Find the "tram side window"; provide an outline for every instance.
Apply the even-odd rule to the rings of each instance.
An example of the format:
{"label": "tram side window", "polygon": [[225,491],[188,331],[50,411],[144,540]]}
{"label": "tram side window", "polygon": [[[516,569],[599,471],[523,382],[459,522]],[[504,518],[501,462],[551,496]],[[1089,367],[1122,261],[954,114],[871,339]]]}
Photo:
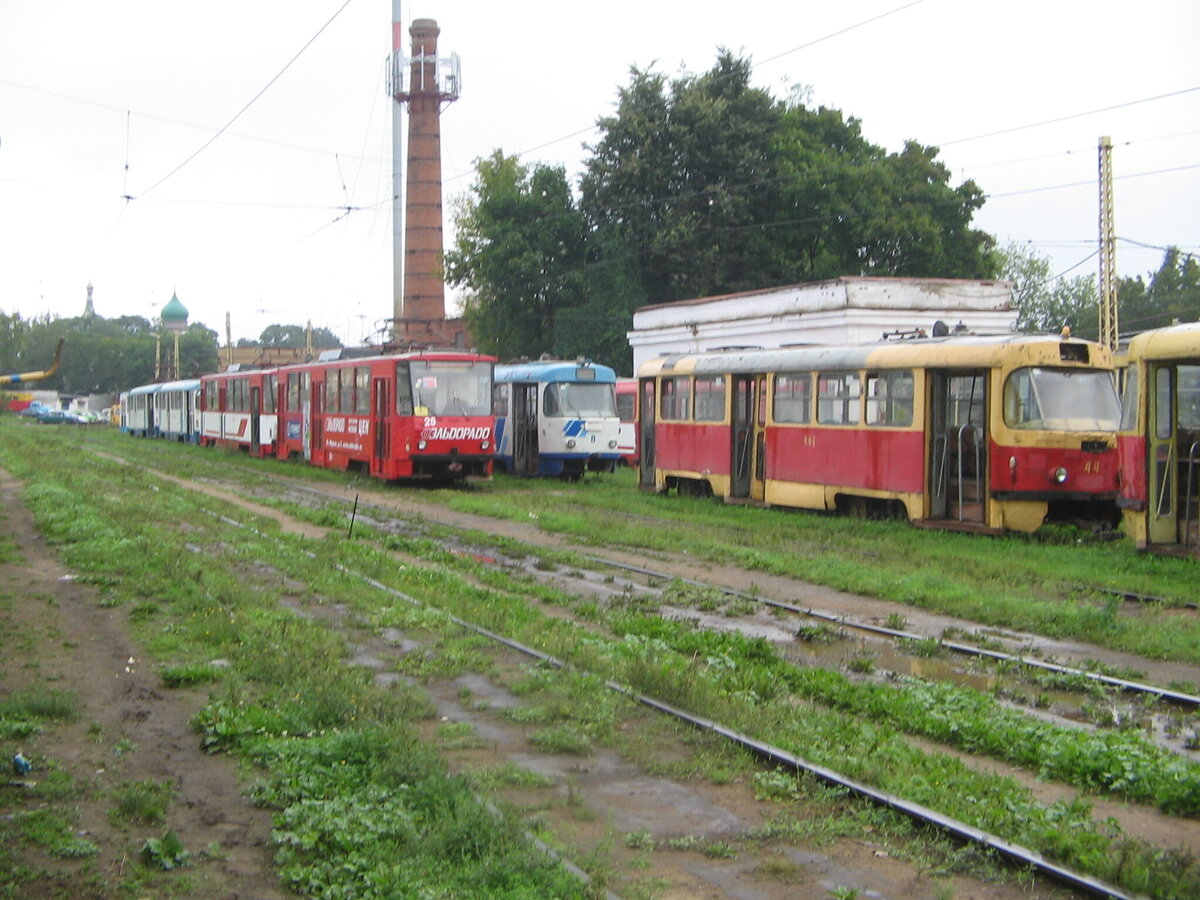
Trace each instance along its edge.
{"label": "tram side window", "polygon": [[726,378],[721,375],[695,376],[695,421],[722,422],[725,417],[726,395]]}
{"label": "tram side window", "polygon": [[1200,365],[1179,365],[1177,370],[1178,414],[1179,428],[1191,431],[1200,429]]}
{"label": "tram side window", "polygon": [[263,411],[267,413],[275,413],[277,408],[276,389],[277,382],[275,375],[265,375],[262,391],[262,403]]}
{"label": "tram side window", "polygon": [[810,373],[787,373],[776,375],[774,382],[773,407],[772,415],[775,422],[801,424],[811,422],[812,377]]}
{"label": "tram side window", "polygon": [[370,368],[365,366],[355,367],[355,414],[366,415],[370,413]]}
{"label": "tram side window", "polygon": [[339,411],[339,398],[340,394],[339,387],[339,383],[340,374],[339,370],[333,369],[325,372],[324,393],[324,413],[335,413]]}
{"label": "tram side window", "polygon": [[204,389],[204,409],[210,411],[218,411],[218,383],[214,381],[205,382]]}
{"label": "tram side window", "polygon": [[409,416],[413,415],[413,400],[409,366],[404,362],[398,362],[396,366],[395,390],[396,396],[396,412],[400,415]]}
{"label": "tram side window", "polygon": [[352,413],[355,409],[355,399],[354,395],[355,383],[355,372],[351,369],[342,369],[340,372],[340,404],[339,408],[342,413]]}
{"label": "tram side window", "polygon": [[688,419],[690,403],[690,378],[686,376],[663,378],[661,384],[660,417],[664,420],[683,421]]}
{"label": "tram side window", "polygon": [[508,415],[508,388],[507,384],[495,384],[493,387],[493,404],[492,415],[498,417],[503,417]]}
{"label": "tram side window", "polygon": [[1139,367],[1135,364],[1130,364],[1125,371],[1125,384],[1122,405],[1122,412],[1120,430],[1126,432],[1137,429],[1139,404],[1140,400],[1138,387],[1139,383]]}
{"label": "tram side window", "polygon": [[911,425],[913,421],[913,373],[908,370],[890,372],[868,373],[867,381],[866,421],[868,425],[899,426]]}
{"label": "tram side window", "polygon": [[818,378],[818,399],[817,408],[818,422],[822,424],[843,425],[857,425],[860,419],[860,403],[861,385],[859,373],[819,373]]}
{"label": "tram side window", "polygon": [[616,396],[616,403],[619,420],[623,423],[632,423],[635,419],[635,403],[636,395],[632,393],[618,393]]}
{"label": "tram side window", "polygon": [[234,391],[234,401],[233,408],[235,411],[244,412],[248,411],[248,383],[247,379],[235,379],[233,383]]}
{"label": "tram side window", "polygon": [[299,402],[299,373],[289,373],[287,377],[287,388],[286,407],[287,411],[292,412],[299,411],[300,407]]}

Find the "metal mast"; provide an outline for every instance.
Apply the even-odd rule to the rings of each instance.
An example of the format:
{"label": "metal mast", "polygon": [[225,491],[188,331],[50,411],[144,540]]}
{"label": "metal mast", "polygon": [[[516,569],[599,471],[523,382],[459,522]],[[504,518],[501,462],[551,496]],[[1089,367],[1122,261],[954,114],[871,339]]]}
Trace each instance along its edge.
{"label": "metal mast", "polygon": [[1112,138],[1103,135],[1099,140],[1099,316],[1100,342],[1115,352],[1118,348],[1119,337],[1118,324],[1118,308],[1116,284],[1116,243],[1113,202],[1112,169]]}
{"label": "metal mast", "polygon": [[393,99],[392,111],[393,258],[393,337],[397,335],[403,311],[403,288],[404,276],[403,253],[404,220],[403,177],[403,102],[396,94],[398,81],[396,74],[404,64],[402,47],[403,29],[401,14],[401,0],[392,0],[392,53],[389,59],[387,86],[388,93]]}

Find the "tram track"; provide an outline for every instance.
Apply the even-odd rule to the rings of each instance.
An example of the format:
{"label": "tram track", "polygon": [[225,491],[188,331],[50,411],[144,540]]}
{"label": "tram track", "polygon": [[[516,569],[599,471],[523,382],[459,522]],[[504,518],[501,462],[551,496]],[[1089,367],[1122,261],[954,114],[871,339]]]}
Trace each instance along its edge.
{"label": "tram track", "polygon": [[[984,846],[1059,883],[1095,896],[1124,898],[1135,896],[1090,876],[1062,867],[1032,851],[921,806],[856,781],[835,771],[792,755],[785,749],[759,741],[717,722],[688,714],[652,697],[634,693],[619,685],[609,684],[610,688],[627,694],[641,704],[728,740],[753,752],[764,759],[797,772],[804,771],[872,802],[900,812],[959,839]],[[362,500],[359,496],[332,492],[286,480],[288,488],[348,507],[355,503],[360,512],[378,510],[390,515],[397,514],[394,507]],[[625,563],[590,554],[579,554],[581,558],[600,567],[617,563],[617,569],[657,580],[682,580],[671,573]],[[568,665],[535,649],[514,644],[511,639],[463,621],[462,626],[512,649],[551,665]],[[897,639],[922,637],[911,633],[862,622],[866,630]],[[439,528],[467,532],[468,528],[433,519]],[[830,613],[830,623],[850,628],[846,617]],[[377,586],[408,602],[423,603],[383,585]],[[762,602],[762,598],[735,591],[724,591],[731,596]],[[778,608],[808,615],[811,611],[781,603]],[[692,580],[695,585],[723,590],[720,586]],[[238,485],[234,490],[254,495],[254,491]],[[229,483],[213,481],[228,491]],[[401,515],[422,517],[420,511]]]}
{"label": "tram track", "polygon": [[[1092,896],[1117,900],[1138,900],[1137,896],[1103,880],[1058,863],[1033,850],[939,812],[929,807],[875,787],[709,718],[697,715],[612,680],[601,677],[606,688],[667,717],[718,737],[732,745],[748,751],[774,766],[799,774],[808,774],[827,784],[847,791],[853,796],[901,814],[922,825],[931,827],[957,840],[979,846],[1056,883]],[[458,627],[554,669],[580,668],[543,651],[449,612],[340,564],[335,567],[345,575],[360,580],[377,590],[420,609],[437,611]],[[213,513],[221,522],[236,528],[248,528],[234,518]]]}
{"label": "tram track", "polygon": [[[896,643],[936,641],[938,647],[950,653],[1080,679],[1151,699],[1159,699],[1189,709],[1200,709],[1200,696],[1168,687],[1116,676],[1055,662],[1002,651],[855,619],[844,614],[803,606],[710,582],[706,582],[592,553],[578,553],[581,558],[594,565],[610,568],[665,582],[675,581],[705,590],[717,591],[726,596],[841,628],[848,629]],[[303,492],[360,509],[372,508],[387,511],[387,507],[346,497],[314,487],[293,483],[292,487]],[[442,527],[463,531],[467,529],[441,522]]]}

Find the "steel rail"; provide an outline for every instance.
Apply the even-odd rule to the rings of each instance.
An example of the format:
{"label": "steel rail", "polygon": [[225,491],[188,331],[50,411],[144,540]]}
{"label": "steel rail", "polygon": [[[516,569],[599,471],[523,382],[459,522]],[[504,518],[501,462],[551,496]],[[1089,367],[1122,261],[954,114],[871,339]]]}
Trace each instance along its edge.
{"label": "steel rail", "polygon": [[[580,553],[581,558],[597,564],[667,581],[674,580],[696,587],[717,590],[729,596],[894,640],[927,641],[929,636],[857,621],[842,615],[789,603],[628,563],[623,563],[593,554]],[[1081,678],[1129,692],[1155,696],[1180,705],[1195,708],[1200,707],[1200,696],[1164,687],[1117,677],[1074,667],[984,648],[970,644],[938,638],[938,645],[954,653],[1020,665],[1061,675]],[[293,483],[300,490],[349,504],[351,499],[321,489]],[[440,526],[460,531],[470,529],[439,521]],[[367,502],[368,507],[389,511],[385,505]],[[1127,592],[1113,591],[1127,600],[1130,596]]]}
{"label": "steel rail", "polygon": [[[583,555],[587,559],[595,563],[665,580],[676,580],[695,587],[716,589],[730,596],[862,631],[898,640],[927,641],[929,636],[853,620],[841,615],[796,605],[635,565],[622,563],[592,555]],[[989,649],[970,644],[937,638],[938,645],[956,653],[1018,664],[1064,675],[1077,676],[1127,691],[1149,694],[1186,706],[1200,707],[1200,697],[1168,688],[1120,678],[1073,667]]]}
{"label": "steel rail", "polygon": [[[693,714],[609,679],[604,679],[606,688],[629,698],[640,704],[699,729],[712,733],[769,761],[798,773],[805,772],[869,801],[935,827],[960,840],[982,846],[1057,882],[1099,897],[1115,900],[1141,900],[1138,896],[1099,879],[1054,862],[1037,852],[922,805],[877,788],[709,719]],[[455,625],[554,668],[587,671],[542,651],[453,614],[335,562],[336,570],[419,609],[437,612]],[[227,516],[205,510],[226,524],[248,530],[268,540],[279,540]],[[575,868],[575,873],[587,881],[587,874]]]}

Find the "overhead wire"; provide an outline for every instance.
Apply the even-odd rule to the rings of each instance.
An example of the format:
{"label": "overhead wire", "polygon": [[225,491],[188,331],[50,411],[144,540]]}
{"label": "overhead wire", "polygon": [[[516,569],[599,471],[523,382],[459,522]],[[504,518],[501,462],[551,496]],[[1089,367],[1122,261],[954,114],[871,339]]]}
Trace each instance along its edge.
{"label": "overhead wire", "polygon": [[136,199],[152,191],[179,172],[215,141],[263,95],[279,79],[346,8],[353,0],[346,0],[341,6],[273,77],[223,126],[202,145],[163,177],[131,199]]}

